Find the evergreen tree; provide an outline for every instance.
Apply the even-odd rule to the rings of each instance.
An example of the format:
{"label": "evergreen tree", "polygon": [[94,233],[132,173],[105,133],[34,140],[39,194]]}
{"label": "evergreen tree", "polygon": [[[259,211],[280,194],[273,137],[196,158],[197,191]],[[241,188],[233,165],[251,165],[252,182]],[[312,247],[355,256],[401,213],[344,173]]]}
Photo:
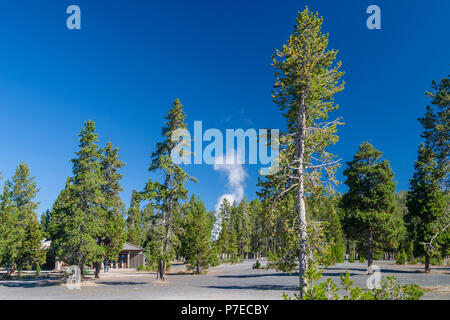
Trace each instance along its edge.
{"label": "evergreen tree", "polygon": [[415,164],[415,171],[413,177],[410,181],[410,188],[406,200],[408,211],[405,215],[408,232],[407,240],[411,245],[407,247],[410,257],[412,252],[415,256],[425,256],[425,272],[430,271],[430,256],[437,255],[448,256],[450,248],[450,215],[448,211],[448,195],[450,162],[449,158],[450,148],[450,130],[450,81],[447,77],[438,82],[432,81],[432,91],[426,93],[431,100],[431,105],[427,105],[427,110],[424,117],[419,118],[419,122],[423,125],[424,130],[421,135],[426,141],[419,146],[418,158]]}
{"label": "evergreen tree", "polygon": [[257,259],[267,254],[267,250],[268,236],[267,237],[269,223],[262,205],[261,201],[259,199],[255,199],[250,202],[250,221],[251,227],[250,246],[250,250],[253,258]]}
{"label": "evergreen tree", "polygon": [[[325,187],[332,187],[335,181],[334,174],[338,164],[334,155],[327,151],[327,147],[337,142],[338,138],[335,134],[339,121],[327,121],[329,113],[339,108],[334,102],[334,95],[344,89],[344,83],[338,83],[344,72],[339,71],[341,62],[334,64],[337,52],[333,50],[327,50],[328,42],[328,35],[323,34],[321,30],[323,19],[318,17],[318,13],[314,14],[306,7],[303,12],[299,12],[293,33],[281,50],[277,50],[273,57],[273,63],[276,79],[273,92],[274,101],[284,113],[287,120],[288,134],[280,139],[281,149],[279,162],[280,166],[276,191],[278,198],[291,190],[295,193],[296,201],[297,222],[299,226],[298,242],[299,272],[300,288],[304,288],[305,283],[303,277],[308,267],[308,256],[311,256],[307,232],[307,219],[305,199],[308,194],[322,192],[324,184],[322,182],[326,180]],[[322,178],[324,172],[327,179]]]}
{"label": "evergreen tree", "polygon": [[212,246],[211,245],[211,236],[212,224],[203,202],[199,197],[197,200],[193,194],[185,208],[186,214],[185,234],[184,238],[185,247],[184,251],[187,265],[191,269],[195,269],[195,273],[200,273],[201,269],[207,269],[211,261]]}
{"label": "evergreen tree", "polygon": [[246,259],[248,256],[250,250],[251,230],[250,217],[251,219],[250,205],[245,196],[244,198],[239,204],[236,208],[237,217],[236,217],[238,244],[238,254],[241,259]]}
{"label": "evergreen tree", "polygon": [[413,177],[410,181],[410,190],[407,196],[407,203],[408,211],[405,217],[406,224],[408,229],[408,240],[413,243],[413,250],[415,257],[425,256],[425,272],[430,272],[430,257],[434,254],[438,254],[438,248],[442,247],[448,256],[448,231],[443,233],[432,242],[432,238],[442,229],[446,216],[446,206],[445,195],[439,186],[440,174],[436,169],[437,165],[436,156],[432,149],[421,144],[419,148],[417,161],[415,163],[415,171]]}
{"label": "evergreen tree", "polygon": [[141,224],[141,215],[140,202],[138,198],[138,192],[134,189],[132,192],[131,204],[128,210],[127,221],[127,241],[138,246],[143,246],[144,242],[143,232]]}
{"label": "evergreen tree", "polygon": [[[119,149],[113,147],[112,143],[108,142],[106,146],[101,150],[100,163],[100,169],[102,181],[101,189],[102,193],[102,197],[100,215],[98,218],[102,226],[100,234],[97,237],[97,244],[101,246],[103,252],[102,255],[103,260],[115,260],[122,249],[126,239],[125,224],[123,217],[124,209],[124,205],[119,195],[123,190],[120,183],[122,176],[118,171],[125,165],[120,161],[118,153]],[[98,277],[101,262],[95,261],[96,277]]]}
{"label": "evergreen tree", "polygon": [[104,234],[105,211],[103,206],[108,202],[103,192],[104,180],[101,170],[101,153],[97,144],[98,136],[95,130],[95,123],[90,120],[85,122],[79,136],[79,150],[76,154],[76,158],[72,159],[73,169],[73,176],[67,180],[65,188],[60,194],[52,209],[52,249],[59,260],[71,265],[77,265],[82,271],[84,266],[102,262],[104,258],[104,249],[98,241]]}
{"label": "evergreen tree", "polygon": [[196,181],[191,177],[178,165],[172,161],[171,154],[175,147],[175,143],[171,138],[176,129],[186,129],[185,116],[182,105],[177,98],[165,118],[166,120],[162,129],[163,141],[157,144],[156,150],[152,155],[152,162],[149,169],[150,172],[158,171],[162,173],[163,177],[163,183],[155,182],[150,178],[143,193],[143,198],[151,201],[156,212],[156,220],[152,228],[152,233],[151,250],[158,262],[158,279],[164,280],[168,262],[173,258],[174,254],[173,242],[175,237],[173,221],[174,217],[174,211],[177,207],[180,200],[186,199],[187,195],[187,191],[185,185],[189,180]]}
{"label": "evergreen tree", "polygon": [[41,232],[44,238],[49,239],[50,237],[50,233],[51,217],[52,219],[50,210],[46,210],[43,214],[41,214],[40,220],[40,224],[39,222]]}
{"label": "evergreen tree", "polygon": [[12,192],[12,201],[17,217],[17,225],[16,230],[20,230],[21,237],[17,255],[15,262],[19,272],[26,268],[30,268],[34,266],[41,265],[44,261],[45,257],[45,253],[42,247],[43,236],[40,230],[37,214],[38,203],[34,201],[36,195],[39,190],[36,185],[35,178],[31,176],[29,168],[23,161],[17,168],[10,184]]}
{"label": "evergreen tree", "polygon": [[344,261],[344,255],[345,247],[342,227],[340,222],[339,207],[340,196],[328,196],[330,197],[321,196],[319,197],[309,197],[307,200],[307,204],[310,209],[312,218],[318,222],[324,224],[324,231],[327,239],[331,245],[331,250],[328,262],[330,264]]}
{"label": "evergreen tree", "polygon": [[431,105],[426,106],[428,107],[425,116],[418,119],[425,129],[421,135],[426,141],[426,147],[431,149],[434,153],[437,163],[435,168],[433,168],[438,179],[447,192],[449,187],[450,157],[449,159],[450,151],[450,80],[448,77],[443,79],[438,83],[433,80],[432,85],[432,90],[426,93],[429,98],[431,98]]}
{"label": "evergreen tree", "polygon": [[397,209],[395,198],[395,193],[396,184],[393,180],[393,173],[387,160],[378,161],[382,157],[382,153],[374,148],[370,143],[364,142],[360,146],[358,151],[351,162],[347,162],[347,169],[343,171],[346,178],[345,184],[348,186],[348,192],[343,195],[341,202],[342,207],[345,211],[344,225],[347,235],[350,239],[357,240],[358,250],[361,254],[365,254],[368,262],[368,272],[372,273],[373,256],[376,251],[392,249],[396,247],[401,227],[400,222],[394,219],[394,215]]}
{"label": "evergreen tree", "polygon": [[18,219],[18,215],[14,206],[12,198],[12,191],[10,187],[10,183],[6,182],[4,186],[3,192],[0,199],[0,265],[7,270],[7,274],[9,277],[16,268],[16,262],[19,255],[19,249],[21,245],[22,234],[22,230],[18,227],[19,223]]}

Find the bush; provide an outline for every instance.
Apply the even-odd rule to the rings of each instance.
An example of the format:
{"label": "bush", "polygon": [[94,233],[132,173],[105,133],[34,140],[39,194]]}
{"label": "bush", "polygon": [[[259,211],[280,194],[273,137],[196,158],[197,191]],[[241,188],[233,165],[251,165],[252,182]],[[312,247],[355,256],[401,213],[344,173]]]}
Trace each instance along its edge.
{"label": "bush", "polygon": [[397,253],[396,258],[396,263],[400,265],[402,265],[406,263],[408,259],[407,254],[403,251],[401,251]]}
{"label": "bush", "polygon": [[354,263],[355,261],[354,255],[353,254],[349,254],[349,261],[350,263]]}
{"label": "bush", "polygon": [[407,249],[406,253],[407,255],[407,261],[410,262],[408,261],[413,261],[415,260],[414,253],[414,246],[412,242],[411,242],[408,248]]}
{"label": "bush", "polygon": [[345,262],[344,255],[344,251],[345,249],[343,244],[336,244],[333,248],[334,257],[335,261],[335,263],[338,263]]}
{"label": "bush", "polygon": [[148,265],[142,266],[144,265],[140,265],[136,268],[138,272],[139,271],[152,271],[152,269],[150,265]]}
{"label": "bush", "polygon": [[359,261],[360,263],[364,263],[365,262],[365,258],[361,255],[359,257]]}
{"label": "bush", "polygon": [[261,265],[258,259],[252,266],[252,269],[260,269],[261,267]]}
{"label": "bush", "polygon": [[443,259],[439,257],[431,257],[430,260],[430,265],[442,265],[443,263]]}
{"label": "bush", "polygon": [[[302,299],[299,294],[294,294],[294,300],[419,300],[424,293],[417,284],[409,285],[400,285],[397,281],[395,277],[387,277],[380,282],[379,288],[370,289],[365,292],[358,286],[354,286],[348,271],[340,276],[341,287],[344,292],[344,296],[338,296],[339,288],[331,278],[319,284],[313,283],[322,277],[321,271],[316,268],[309,268],[305,274],[305,279],[307,284],[304,290],[304,296]],[[290,300],[293,298],[283,293],[284,300]]]}
{"label": "bush", "polygon": [[383,256],[382,252],[376,251],[373,253],[373,260],[382,260],[382,256]]}
{"label": "bush", "polygon": [[39,264],[36,266],[36,268],[35,273],[36,271],[35,275],[38,276],[41,274],[41,268]]}

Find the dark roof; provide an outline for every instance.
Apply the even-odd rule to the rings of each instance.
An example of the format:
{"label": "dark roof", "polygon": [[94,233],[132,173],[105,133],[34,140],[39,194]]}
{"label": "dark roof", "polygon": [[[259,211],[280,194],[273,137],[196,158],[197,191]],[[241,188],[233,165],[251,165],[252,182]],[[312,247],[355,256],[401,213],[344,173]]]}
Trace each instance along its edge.
{"label": "dark roof", "polygon": [[127,242],[125,242],[123,246],[122,252],[123,251],[144,251],[144,249],[142,248]]}

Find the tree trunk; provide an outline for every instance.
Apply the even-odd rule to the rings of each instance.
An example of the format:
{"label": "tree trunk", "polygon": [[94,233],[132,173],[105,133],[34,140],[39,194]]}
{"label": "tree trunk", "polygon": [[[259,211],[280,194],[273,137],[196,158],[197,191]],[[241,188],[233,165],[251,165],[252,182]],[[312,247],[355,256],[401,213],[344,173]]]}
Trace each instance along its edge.
{"label": "tree trunk", "polygon": [[166,262],[163,260],[159,260],[158,263],[157,280],[163,281],[165,280],[166,268]]}
{"label": "tree trunk", "polygon": [[165,281],[166,269],[166,264],[167,264],[165,260],[162,261],[162,265],[161,276],[160,274],[162,281]]}
{"label": "tree trunk", "polygon": [[298,185],[299,183],[297,194],[297,208],[300,230],[299,238],[300,242],[299,255],[299,274],[300,296],[302,299],[303,295],[303,289],[306,284],[303,278],[308,267],[307,252],[308,247],[307,240],[307,231],[306,210],[304,194],[304,150],[306,134],[306,112],[305,101],[302,97],[300,105],[298,119],[298,138],[297,142],[298,168]]}
{"label": "tree trunk", "polygon": [[100,264],[101,263],[97,262],[94,264],[95,268],[95,278],[99,278],[100,270]]}
{"label": "tree trunk", "polygon": [[430,258],[427,252],[425,255],[425,272],[430,272]]}
{"label": "tree trunk", "polygon": [[369,232],[368,243],[367,262],[368,270],[368,274],[372,274],[373,272],[372,266],[373,264],[373,235],[372,231]]}

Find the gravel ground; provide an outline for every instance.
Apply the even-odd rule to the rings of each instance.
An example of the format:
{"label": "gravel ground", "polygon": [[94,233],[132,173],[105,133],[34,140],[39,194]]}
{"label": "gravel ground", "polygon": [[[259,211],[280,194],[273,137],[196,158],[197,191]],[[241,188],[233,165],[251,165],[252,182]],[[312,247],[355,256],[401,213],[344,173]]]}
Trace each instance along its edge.
{"label": "gravel ground", "polygon": [[[165,284],[155,280],[155,273],[123,272],[102,274],[102,279],[84,282],[80,290],[69,290],[66,286],[54,281],[35,281],[31,280],[13,281],[0,281],[0,300],[7,299],[226,299],[254,299],[258,300],[271,299],[282,299],[282,293],[292,294],[297,291],[298,277],[294,274],[287,274],[270,270],[253,270],[251,267],[255,260],[249,260],[235,265],[226,264],[211,268],[206,275],[199,275],[183,274],[184,266],[175,264],[172,270],[167,276]],[[416,283],[427,289],[423,299],[441,299],[450,300],[450,267],[433,267],[430,274],[422,273],[422,265],[412,266],[397,266],[392,262],[378,261],[374,263],[380,267],[382,277],[394,275],[401,283]],[[355,284],[365,288],[367,278],[365,265],[360,263],[342,263],[330,267],[323,272],[324,277],[331,277],[339,284],[338,276],[347,270],[351,273],[351,277]]]}

